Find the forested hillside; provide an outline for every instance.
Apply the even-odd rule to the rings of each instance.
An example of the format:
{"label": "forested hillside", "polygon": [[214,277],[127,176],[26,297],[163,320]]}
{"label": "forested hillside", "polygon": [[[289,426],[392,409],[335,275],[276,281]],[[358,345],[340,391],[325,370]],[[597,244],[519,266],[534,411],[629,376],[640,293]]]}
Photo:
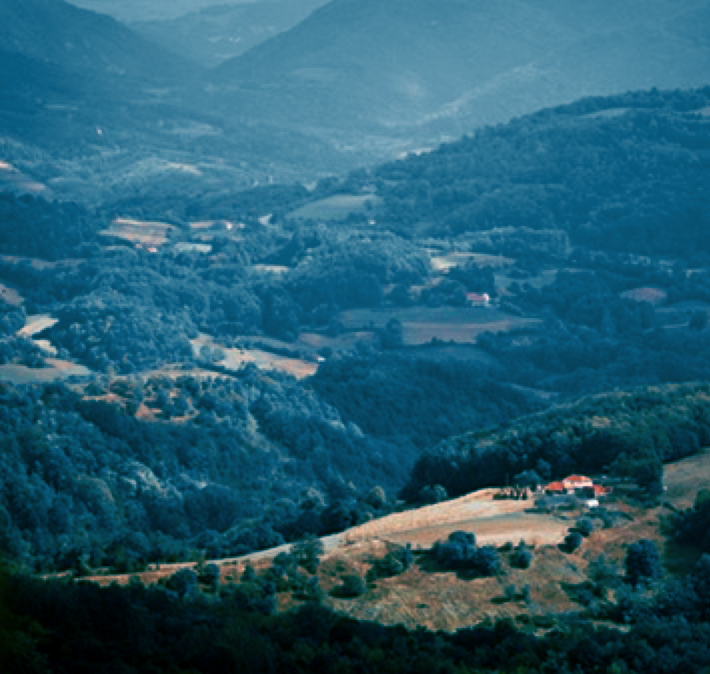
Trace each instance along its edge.
{"label": "forested hillside", "polygon": [[486,486],[502,484],[527,471],[534,471],[543,480],[559,479],[570,473],[594,473],[608,472],[617,476],[631,478],[655,494],[662,492],[662,463],[688,457],[710,443],[709,388],[707,384],[644,389],[627,393],[612,393],[586,398],[571,404],[552,407],[549,411],[520,419],[493,431],[479,431],[448,440],[426,451],[418,460],[403,495],[415,501],[423,488],[440,484],[451,495],[460,495]]}
{"label": "forested hillside", "polygon": [[199,70],[180,58],[171,56],[108,16],[80,9],[62,0],[1,0],[0,5],[0,49],[59,66],[71,72],[90,72],[94,75],[129,77],[144,79],[186,76]]}
{"label": "forested hillside", "polygon": [[691,92],[645,92],[600,99],[586,99],[573,105],[549,110],[501,126],[482,129],[470,138],[445,145],[433,152],[382,167],[375,172],[385,204],[383,221],[403,232],[431,231],[448,236],[509,226],[537,229],[565,229],[576,244],[609,250],[671,255],[710,250],[709,228],[710,130],[708,114],[710,88]]}

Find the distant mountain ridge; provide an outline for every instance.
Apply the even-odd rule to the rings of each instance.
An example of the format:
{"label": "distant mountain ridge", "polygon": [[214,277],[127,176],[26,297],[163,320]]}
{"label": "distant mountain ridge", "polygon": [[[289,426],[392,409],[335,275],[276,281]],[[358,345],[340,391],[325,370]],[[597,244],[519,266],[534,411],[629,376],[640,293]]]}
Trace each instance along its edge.
{"label": "distant mountain ridge", "polygon": [[257,45],[291,28],[307,17],[314,9],[325,4],[326,0],[263,0],[236,4],[219,4],[173,19],[162,19],[131,23],[130,27],[143,36],[166,49],[189,57],[196,62],[211,67],[242,54]]}
{"label": "distant mountain ridge", "polygon": [[546,0],[335,0],[314,12],[299,25],[217,68],[213,76],[214,87],[244,114],[291,124],[347,129],[353,126],[389,128],[442,123],[453,134],[463,130],[451,122],[464,119],[466,127],[500,121],[546,106],[568,102],[580,96],[609,94],[632,88],[701,86],[710,80],[710,15],[706,0],[630,0],[597,2]]}
{"label": "distant mountain ridge", "polygon": [[20,55],[38,62],[52,64],[70,71],[106,76],[145,79],[170,77],[177,78],[196,73],[197,67],[179,57],[167,53],[110,17],[76,7],[62,0],[0,0],[0,50]]}

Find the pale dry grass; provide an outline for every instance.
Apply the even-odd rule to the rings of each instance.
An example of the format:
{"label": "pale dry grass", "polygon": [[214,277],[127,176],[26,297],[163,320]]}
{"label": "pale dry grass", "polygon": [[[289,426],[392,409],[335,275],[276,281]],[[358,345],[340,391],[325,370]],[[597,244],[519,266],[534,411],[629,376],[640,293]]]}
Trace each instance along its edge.
{"label": "pale dry grass", "polygon": [[21,336],[30,338],[55,325],[59,320],[48,314],[36,314],[27,317],[25,326],[17,334]]}

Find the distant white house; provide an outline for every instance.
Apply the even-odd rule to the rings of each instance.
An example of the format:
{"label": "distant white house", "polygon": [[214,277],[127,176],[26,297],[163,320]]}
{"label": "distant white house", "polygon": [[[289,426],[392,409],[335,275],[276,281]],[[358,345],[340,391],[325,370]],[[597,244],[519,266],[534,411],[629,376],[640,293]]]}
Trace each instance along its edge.
{"label": "distant white house", "polygon": [[467,293],[466,296],[468,302],[470,306],[489,306],[491,299],[488,294]]}

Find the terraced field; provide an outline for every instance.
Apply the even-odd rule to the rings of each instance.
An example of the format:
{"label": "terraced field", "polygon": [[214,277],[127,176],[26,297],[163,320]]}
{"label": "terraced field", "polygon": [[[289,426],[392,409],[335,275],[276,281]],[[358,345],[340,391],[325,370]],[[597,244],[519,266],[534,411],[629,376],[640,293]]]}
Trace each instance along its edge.
{"label": "terraced field", "polygon": [[158,247],[165,244],[174,226],[165,223],[141,221],[122,218],[116,218],[109,229],[99,232],[102,236],[121,239],[148,247]]}

